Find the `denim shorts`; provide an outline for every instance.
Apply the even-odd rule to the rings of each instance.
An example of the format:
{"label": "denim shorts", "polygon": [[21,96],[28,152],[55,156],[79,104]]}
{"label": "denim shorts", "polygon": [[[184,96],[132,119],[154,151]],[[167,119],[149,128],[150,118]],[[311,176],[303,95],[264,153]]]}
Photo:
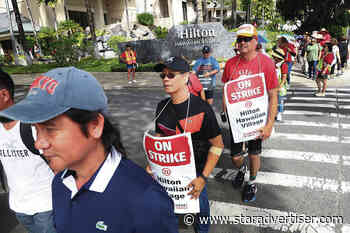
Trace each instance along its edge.
{"label": "denim shorts", "polygon": [[25,227],[28,232],[29,233],[56,233],[56,231],[54,227],[53,218],[53,211],[48,211],[44,212],[40,212],[33,215],[29,215],[21,213],[16,213],[16,217],[19,222]]}
{"label": "denim shorts", "polygon": [[136,69],[136,64],[127,64],[127,69]]}

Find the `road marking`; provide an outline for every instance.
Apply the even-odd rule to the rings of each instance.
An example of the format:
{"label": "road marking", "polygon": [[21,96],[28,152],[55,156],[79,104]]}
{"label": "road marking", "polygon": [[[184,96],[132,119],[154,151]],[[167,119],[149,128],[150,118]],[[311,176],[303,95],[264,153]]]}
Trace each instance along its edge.
{"label": "road marking", "polygon": [[322,135],[306,134],[301,134],[283,133],[275,133],[271,135],[271,138],[276,139],[290,140],[303,141],[315,141],[322,142],[345,143],[350,143],[350,142],[345,141],[343,142],[343,140],[340,142],[339,137],[326,135]]}
{"label": "road marking", "polygon": [[[285,159],[295,160],[309,162],[317,162],[322,163],[337,164],[341,164],[341,162],[343,166],[350,166],[350,156],[342,155],[338,155],[327,153],[318,153],[314,152],[296,151],[280,150],[270,149],[265,149],[260,156],[264,158]],[[230,149],[224,149],[224,154],[230,155]]]}
{"label": "road marking", "polygon": [[298,151],[276,150],[273,149],[269,150],[264,150],[261,155],[263,157],[267,158],[288,159],[298,160],[300,161],[315,162],[324,163],[337,164],[343,161],[343,165],[350,166],[350,156],[340,155],[336,155],[328,153],[320,153],[310,152]]}
{"label": "road marking", "polygon": [[327,124],[318,122],[314,122],[298,121],[292,121],[284,120],[280,122],[275,122],[276,125],[290,125],[295,126],[312,127],[322,127],[334,128],[338,129],[339,127],[343,129],[350,129],[350,124],[340,123],[341,124],[335,123],[331,123]]}
{"label": "road marking", "polygon": [[350,109],[350,106],[348,105],[345,106],[344,104],[343,106],[341,105],[338,107],[341,109]]}
{"label": "road marking", "polygon": [[[335,233],[336,231],[334,222],[342,223],[343,219],[336,216],[315,216],[312,223],[307,223],[300,218],[306,219],[306,215],[292,212],[288,212],[277,210],[240,205],[231,203],[209,200],[211,216],[230,216],[230,220],[234,223],[234,219],[242,220],[246,222],[242,224],[265,228],[270,228],[277,231],[284,232],[314,233]],[[327,220],[334,219],[333,223],[325,224],[319,222]],[[345,233],[348,228],[348,225],[343,225],[342,232]],[[223,224],[226,222],[220,222]],[[216,222],[220,223],[219,220]]]}
{"label": "road marking", "polygon": [[284,106],[302,107],[306,107],[323,108],[336,108],[335,104],[326,104],[310,103],[292,103],[288,102],[283,104],[285,105]]}
{"label": "road marking", "polygon": [[326,98],[318,97],[314,96],[316,97],[302,97],[298,96],[296,97],[292,97],[288,98],[288,102],[290,100],[304,100],[302,101],[310,100],[314,100],[329,101],[336,101],[336,98],[335,97],[331,98]]}
{"label": "road marking", "polygon": [[[338,193],[345,194],[350,192],[350,182],[316,177],[300,176],[287,174],[268,172],[259,171],[256,179],[256,183],[270,185],[287,187],[292,188],[309,189],[317,191],[328,191]],[[227,173],[220,177],[226,180],[233,180],[238,170],[226,169]],[[224,169],[221,168],[215,168],[209,178],[212,178]],[[249,180],[249,170],[245,175],[245,180]]]}
{"label": "road marking", "polygon": [[341,114],[335,113],[317,112],[309,111],[303,111],[289,110],[285,110],[283,113],[283,115],[300,115],[317,116],[322,116],[333,117],[346,118],[350,118],[350,115]]}
{"label": "road marking", "polygon": [[[302,91],[315,90],[318,88],[314,87],[299,87],[301,88],[297,87],[299,88],[289,88],[288,91]],[[344,91],[343,92],[349,91],[350,93],[350,88],[328,88],[327,87],[326,92]]]}
{"label": "road marking", "polygon": [[[316,90],[313,91],[315,92],[310,92],[296,91],[292,92],[288,91],[287,94],[290,96],[294,95],[292,94],[303,95],[310,95],[314,96]],[[349,97],[350,95],[350,93],[329,92],[326,92],[326,96],[334,96],[345,97]]]}
{"label": "road marking", "polygon": [[[337,123],[331,123],[327,124],[316,122],[297,121],[292,121],[284,120],[280,122],[275,122],[276,125],[286,125],[297,126],[314,127],[322,127],[335,128],[339,128],[339,124]],[[345,127],[350,127],[350,124],[342,124],[342,126],[344,125],[348,125]]]}

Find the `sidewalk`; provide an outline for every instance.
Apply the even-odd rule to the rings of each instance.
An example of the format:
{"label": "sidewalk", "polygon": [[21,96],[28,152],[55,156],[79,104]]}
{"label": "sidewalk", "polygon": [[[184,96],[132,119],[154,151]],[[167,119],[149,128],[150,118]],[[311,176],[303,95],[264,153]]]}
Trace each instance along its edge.
{"label": "sidewalk", "polygon": [[[99,81],[106,90],[114,89],[131,88],[145,88],[162,87],[162,83],[158,73],[154,72],[137,72],[136,77],[137,83],[128,84],[126,72],[91,72]],[[316,87],[315,81],[307,79],[305,75],[300,72],[298,64],[293,67],[291,79],[291,87]],[[344,74],[328,81],[328,87],[336,87],[340,88],[349,85],[350,87],[350,69],[347,69]],[[29,75],[18,74],[12,75],[12,76],[16,85],[30,85],[36,77],[37,77],[41,74],[27,74]],[[221,88],[223,85],[221,81],[221,77],[223,70],[217,75],[217,87]]]}
{"label": "sidewalk", "polygon": [[[291,87],[315,87],[316,90],[316,81],[305,78],[308,77],[300,72],[302,71],[300,70],[298,65],[294,65],[292,70],[291,77]],[[335,77],[336,78],[329,79],[327,83],[327,87],[334,88],[341,88],[346,86],[350,86],[350,69],[346,69],[343,75]]]}

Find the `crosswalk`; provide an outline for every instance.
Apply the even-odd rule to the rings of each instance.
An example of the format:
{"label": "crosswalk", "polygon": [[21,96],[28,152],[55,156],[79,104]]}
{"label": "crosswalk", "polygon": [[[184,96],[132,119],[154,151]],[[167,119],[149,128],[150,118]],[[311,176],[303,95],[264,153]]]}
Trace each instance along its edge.
{"label": "crosswalk", "polygon": [[[230,186],[237,172],[230,161],[229,150],[225,149],[221,163],[216,167],[211,175],[208,189],[212,216],[230,216],[234,219],[238,216],[251,216],[250,221],[236,223],[231,225],[227,222],[213,222],[210,232],[289,232],[312,233],[331,233],[335,232],[350,233],[349,203],[350,199],[350,175],[347,171],[350,167],[350,118],[350,88],[328,88],[326,97],[314,97],[315,88],[291,88],[288,92],[282,122],[275,123],[275,131],[269,140],[265,142],[263,152],[261,156],[262,164],[257,179],[258,187],[257,200],[252,203],[243,203],[240,199],[240,191],[233,190]],[[281,217],[292,216],[299,216],[299,220],[291,221],[270,221]],[[252,221],[253,217],[266,220],[266,222]],[[312,221],[303,221],[308,217],[312,217]],[[217,181],[218,173],[223,183]]]}

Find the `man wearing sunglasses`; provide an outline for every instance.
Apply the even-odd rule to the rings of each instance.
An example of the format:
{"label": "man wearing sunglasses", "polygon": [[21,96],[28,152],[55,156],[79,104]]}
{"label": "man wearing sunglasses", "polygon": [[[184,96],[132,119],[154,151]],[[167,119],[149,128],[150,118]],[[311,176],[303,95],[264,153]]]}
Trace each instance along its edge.
{"label": "man wearing sunglasses", "polygon": [[219,71],[220,69],[219,65],[217,61],[214,57],[211,56],[211,48],[208,46],[204,46],[202,50],[203,56],[196,61],[194,67],[193,65],[193,70],[199,78],[202,84],[205,91],[206,102],[207,101],[211,106],[213,103],[213,99],[214,89],[216,85],[216,75]]}
{"label": "man wearing sunglasses", "polygon": [[[273,60],[265,55],[256,51],[258,41],[256,28],[250,24],[244,24],[239,27],[237,33],[237,42],[239,51],[239,55],[232,58],[226,63],[222,78],[222,82],[225,83],[239,78],[242,76],[263,73],[268,94],[268,116],[266,125],[258,130],[260,134],[257,139],[248,141],[248,155],[250,162],[250,177],[243,188],[242,199],[246,202],[255,200],[257,189],[255,182],[258,171],[260,167],[260,159],[259,154],[261,154],[262,148],[262,141],[270,137],[277,112],[277,105],[278,81]],[[247,167],[244,162],[244,158],[242,155],[243,142],[237,144],[233,140],[232,133],[230,130],[231,136],[231,154],[233,163],[239,170],[233,182],[233,186],[236,188],[240,188],[243,184]],[[223,98],[223,110],[226,111],[225,102]]]}
{"label": "man wearing sunglasses", "polygon": [[[197,96],[190,94],[187,84],[189,76],[190,66],[185,60],[179,57],[171,57],[163,64],[159,64],[154,68],[158,72],[162,72],[160,75],[163,83],[164,91],[171,97],[160,102],[157,107],[156,112],[157,117],[155,124],[157,136],[170,136],[182,133],[185,131],[191,133],[197,176],[198,177],[190,182],[189,187],[193,189],[187,194],[196,199],[199,198],[200,212],[197,216],[194,226],[196,233],[208,233],[210,224],[199,224],[199,217],[210,217],[210,211],[206,187],[207,179],[210,174],[216,165],[223,150],[223,145],[220,128],[215,115],[210,105]],[[151,173],[149,165],[146,170]]]}

